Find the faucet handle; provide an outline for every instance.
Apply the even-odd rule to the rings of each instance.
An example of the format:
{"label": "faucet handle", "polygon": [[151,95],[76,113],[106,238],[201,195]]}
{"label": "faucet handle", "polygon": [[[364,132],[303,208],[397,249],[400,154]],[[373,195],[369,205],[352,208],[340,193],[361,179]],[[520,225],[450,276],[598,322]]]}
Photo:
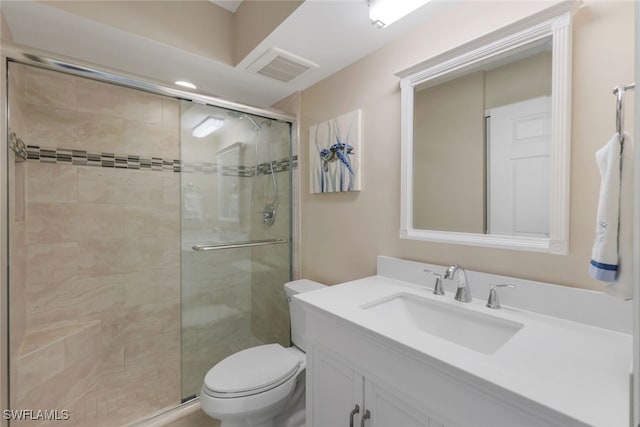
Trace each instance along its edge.
{"label": "faucet handle", "polygon": [[431,270],[426,269],[423,271],[432,274],[435,278],[435,284],[433,292],[433,294],[438,295],[444,295],[444,292],[442,282],[442,275],[439,273],[435,272]]}
{"label": "faucet handle", "polygon": [[486,306],[492,309],[500,309],[501,307],[498,295],[497,288],[499,287],[503,287],[516,288],[516,285],[510,284],[492,284],[490,290],[489,297]]}

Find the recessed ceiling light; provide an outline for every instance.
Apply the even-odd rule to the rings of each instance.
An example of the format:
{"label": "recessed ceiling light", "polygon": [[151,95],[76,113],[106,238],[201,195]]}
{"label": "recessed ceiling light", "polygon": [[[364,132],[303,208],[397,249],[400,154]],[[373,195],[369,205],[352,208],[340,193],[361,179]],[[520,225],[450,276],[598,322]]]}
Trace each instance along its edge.
{"label": "recessed ceiling light", "polygon": [[174,83],[177,85],[188,88],[193,89],[197,89],[197,88],[193,83],[186,81],[175,81]]}

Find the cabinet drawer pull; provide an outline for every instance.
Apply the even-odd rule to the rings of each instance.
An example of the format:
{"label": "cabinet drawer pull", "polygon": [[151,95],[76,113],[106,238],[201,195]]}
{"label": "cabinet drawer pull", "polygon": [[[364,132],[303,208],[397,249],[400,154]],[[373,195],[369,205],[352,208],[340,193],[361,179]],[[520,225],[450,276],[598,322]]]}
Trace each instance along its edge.
{"label": "cabinet drawer pull", "polygon": [[371,418],[371,414],[369,410],[366,410],[361,420],[361,427],[364,427],[367,420]]}
{"label": "cabinet drawer pull", "polygon": [[358,406],[357,403],[352,411],[351,410],[350,417],[350,421],[349,426],[352,427],[354,426],[354,416],[360,412],[359,404]]}

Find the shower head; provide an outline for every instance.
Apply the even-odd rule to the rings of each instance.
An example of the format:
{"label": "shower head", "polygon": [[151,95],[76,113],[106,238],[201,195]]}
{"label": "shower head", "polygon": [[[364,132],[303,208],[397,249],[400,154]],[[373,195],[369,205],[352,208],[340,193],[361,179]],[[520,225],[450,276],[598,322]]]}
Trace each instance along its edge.
{"label": "shower head", "polygon": [[234,118],[242,118],[242,116],[246,113],[242,113],[234,110],[228,110],[227,113],[230,116]]}
{"label": "shower head", "polygon": [[261,130],[261,126],[258,124],[256,122],[253,118],[245,113],[240,112],[232,110],[227,111],[227,112],[231,117],[239,119],[245,119],[245,118],[249,121],[256,131],[257,131]]}

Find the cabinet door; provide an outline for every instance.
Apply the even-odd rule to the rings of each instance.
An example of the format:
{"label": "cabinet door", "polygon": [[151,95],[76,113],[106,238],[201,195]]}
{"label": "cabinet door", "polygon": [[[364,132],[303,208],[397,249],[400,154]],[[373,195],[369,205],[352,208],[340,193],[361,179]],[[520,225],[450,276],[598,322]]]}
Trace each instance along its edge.
{"label": "cabinet door", "polygon": [[444,424],[440,423],[420,408],[417,403],[411,402],[408,397],[404,397],[395,392],[366,379],[365,382],[365,409],[370,411],[370,419],[366,421],[365,427],[444,427]]}
{"label": "cabinet door", "polygon": [[324,352],[313,349],[311,368],[312,382],[311,386],[312,416],[312,427],[336,427],[349,426],[350,414],[357,404],[360,412],[353,416],[354,426],[359,426],[363,405],[363,378],[350,367],[342,363]]}

